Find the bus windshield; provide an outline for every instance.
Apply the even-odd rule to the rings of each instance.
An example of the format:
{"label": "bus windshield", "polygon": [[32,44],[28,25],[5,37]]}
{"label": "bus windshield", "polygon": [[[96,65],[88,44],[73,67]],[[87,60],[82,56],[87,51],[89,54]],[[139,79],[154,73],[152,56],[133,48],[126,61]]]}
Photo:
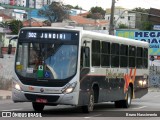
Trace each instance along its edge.
{"label": "bus windshield", "polygon": [[16,70],[17,74],[23,77],[41,79],[57,79],[62,80],[70,77],[74,75],[75,75],[77,66],[77,56],[78,50],[77,52],[78,47],[77,45],[73,45],[56,43],[39,43],[31,42],[27,43],[23,42],[22,43],[20,42],[17,47],[16,67]]}

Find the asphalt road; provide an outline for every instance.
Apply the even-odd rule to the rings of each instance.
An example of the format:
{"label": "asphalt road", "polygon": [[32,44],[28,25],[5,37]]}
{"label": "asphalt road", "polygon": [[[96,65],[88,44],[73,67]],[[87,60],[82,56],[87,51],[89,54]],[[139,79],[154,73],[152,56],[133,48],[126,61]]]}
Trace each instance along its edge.
{"label": "asphalt road", "polygon": [[[105,119],[110,120],[126,120],[133,120],[133,118],[138,120],[158,120],[160,119],[160,92],[149,92],[149,93],[140,99],[132,100],[132,104],[130,108],[127,109],[123,108],[115,108],[113,103],[103,103],[95,105],[94,111],[88,114],[82,113],[82,111],[80,107],[66,106],[62,105],[54,106],[46,106],[44,110],[44,112],[40,113],[37,114],[38,118],[32,116],[31,115],[29,119],[31,120],[38,119],[42,119],[51,120],[49,119],[55,120],[52,118],[56,117],[56,120],[60,120],[64,119],[66,120],[70,120],[75,119],[73,120],[86,119],[97,119],[101,120]],[[0,112],[2,115],[2,112],[10,112],[13,114],[14,112],[14,118],[7,117],[9,118],[4,118],[0,117],[0,120],[3,119],[7,120],[18,119],[27,119],[29,118],[21,117],[16,117],[17,114],[16,113],[20,113],[24,115],[29,114],[34,112],[32,108],[32,107],[31,103],[14,103],[10,100],[1,100],[0,103]],[[147,115],[146,117],[141,117],[141,115]],[[152,115],[149,118],[148,115]],[[159,117],[155,117],[158,115]],[[128,114],[128,118],[127,116]]]}

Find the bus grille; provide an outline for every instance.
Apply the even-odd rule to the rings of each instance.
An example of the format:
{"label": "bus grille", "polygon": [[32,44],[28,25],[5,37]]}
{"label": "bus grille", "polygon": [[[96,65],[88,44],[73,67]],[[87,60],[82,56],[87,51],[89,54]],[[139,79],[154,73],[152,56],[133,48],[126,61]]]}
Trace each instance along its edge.
{"label": "bus grille", "polygon": [[59,98],[60,97],[56,95],[54,96],[46,95],[42,95],[28,94],[26,93],[25,95],[28,100],[35,102],[37,98],[45,99],[49,102],[48,103],[56,102]]}

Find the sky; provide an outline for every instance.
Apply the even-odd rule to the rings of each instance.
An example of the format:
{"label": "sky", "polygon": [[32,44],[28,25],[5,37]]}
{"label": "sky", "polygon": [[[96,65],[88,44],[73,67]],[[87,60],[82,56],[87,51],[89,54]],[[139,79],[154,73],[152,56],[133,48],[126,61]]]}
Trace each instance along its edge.
{"label": "sky", "polygon": [[[160,9],[160,0],[114,0],[116,1],[115,6],[120,6],[128,9],[132,9],[137,7],[146,8],[146,9],[149,8],[153,8]],[[92,7],[98,6],[104,8],[102,9],[111,8],[111,4],[112,0],[61,0],[63,3],[68,4],[75,6],[77,5],[81,7],[86,10],[90,10],[91,6]]]}

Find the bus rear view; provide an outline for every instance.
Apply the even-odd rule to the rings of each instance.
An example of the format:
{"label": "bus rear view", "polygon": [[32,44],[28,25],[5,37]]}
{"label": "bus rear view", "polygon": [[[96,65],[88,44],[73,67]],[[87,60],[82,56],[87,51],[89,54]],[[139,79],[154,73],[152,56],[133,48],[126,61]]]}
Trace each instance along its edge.
{"label": "bus rear view", "polygon": [[79,41],[79,31],[71,31],[55,29],[35,28],[24,28],[20,30],[17,46],[15,62],[15,74],[13,82],[13,94],[12,98],[14,102],[32,102],[34,110],[43,110],[44,105],[50,105],[65,104],[76,105],[78,101],[77,96],[78,92],[77,76],[78,51]]}

